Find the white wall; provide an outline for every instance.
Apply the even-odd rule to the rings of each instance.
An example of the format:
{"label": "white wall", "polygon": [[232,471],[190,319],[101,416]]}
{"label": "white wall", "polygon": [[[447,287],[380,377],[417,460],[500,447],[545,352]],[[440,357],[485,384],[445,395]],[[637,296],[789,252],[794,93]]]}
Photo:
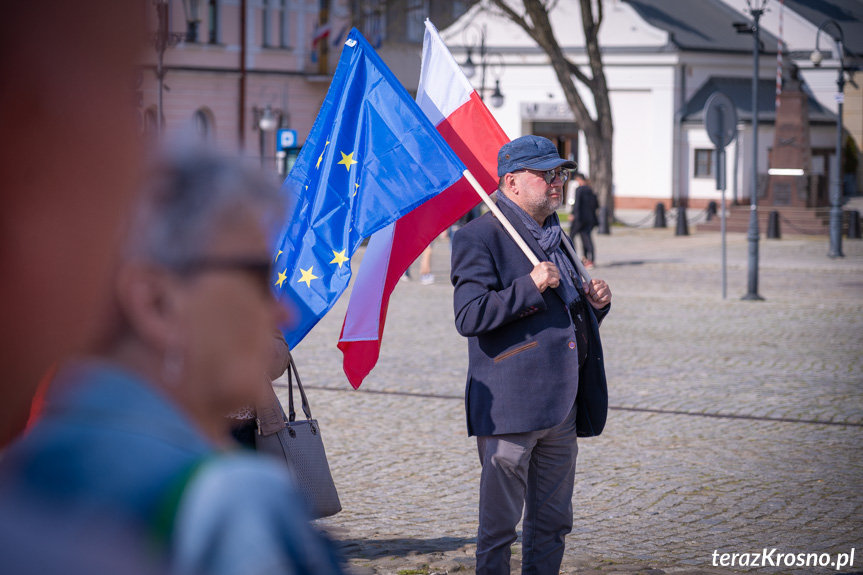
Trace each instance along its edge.
{"label": "white wall", "polygon": [[[674,67],[661,67],[625,66],[608,66],[606,73],[609,86],[614,126],[614,153],[615,194],[620,197],[671,197],[674,121]],[[521,103],[548,102],[564,102],[562,92],[555,76],[548,66],[526,66],[513,70],[509,69],[501,79],[501,90],[505,97],[504,107],[490,110],[509,137],[514,138],[525,134],[532,124],[521,117]],[[579,170],[589,173],[587,145],[583,133],[579,140]],[[580,89],[589,109],[593,112],[593,102],[586,90]]]}
{"label": "white wall", "polygon": [[[498,46],[536,48],[535,44],[519,26],[502,16],[494,9],[489,10],[484,0],[476,4],[461,18],[441,32],[441,37],[454,54],[464,54],[463,45],[472,40],[465,37],[464,29],[471,24],[481,27],[486,25],[488,46]],[[603,46],[663,46],[667,44],[668,34],[644,21],[630,5],[620,0],[602,0],[604,9],[604,19],[599,32],[599,43]],[[571,47],[583,48],[584,42],[579,3],[572,0],[557,1],[550,17],[550,24],[559,43],[564,50]]]}
{"label": "white wall", "polygon": [[[753,137],[751,126],[747,126],[739,131],[738,136],[740,140],[739,150],[738,193],[738,198],[748,200],[752,186],[752,157]],[[774,126],[760,125],[758,132],[758,173],[763,174],[767,172],[768,166],[767,149],[772,146],[774,135]]]}
{"label": "white wall", "polygon": [[[694,158],[696,149],[715,149],[703,127],[696,125],[685,125],[684,130],[684,138],[683,171],[686,175],[685,179],[683,196],[692,200],[715,201],[720,204],[721,198],[721,191],[716,189],[716,177],[695,177],[695,167]],[[733,143],[726,147],[726,201],[731,202],[734,186],[734,160],[735,146]],[[743,189],[743,182],[738,178],[738,191]],[[714,163],[714,175],[718,166]],[[741,125],[741,129],[749,130],[748,126],[744,128]],[[762,154],[766,155],[766,148],[764,148]],[[717,161],[716,156],[713,161]],[[748,181],[746,189],[748,190]]]}
{"label": "white wall", "polygon": [[[688,124],[683,127],[684,137],[683,171],[686,175],[683,184],[683,196],[693,200],[710,200],[719,201],[721,194],[716,188],[715,177],[703,178],[694,176],[694,157],[696,149],[713,149],[714,147],[703,127],[696,124]],[[726,170],[727,200],[731,201],[734,187],[734,154],[737,149],[738,169],[736,176],[738,193],[736,198],[748,200],[751,187],[752,146],[752,131],[750,125],[738,125],[738,146],[733,143],[726,148]],[[758,159],[759,173],[767,173],[767,150],[772,144],[774,131],[773,126],[761,126],[759,130],[759,150]]]}
{"label": "white wall", "polygon": [[[713,149],[714,147],[702,126],[687,123],[684,127],[684,171],[687,175],[684,185],[684,196],[688,195],[690,199],[719,201],[720,194],[715,185],[715,177],[705,178],[694,178],[694,149]],[[736,149],[738,154],[738,167],[737,180],[738,198],[749,202],[751,185],[752,147],[753,143],[751,125],[739,125],[738,130],[739,144]],[[759,131],[758,174],[766,174],[768,169],[768,151],[773,145],[775,131],[773,125],[761,125]],[[835,128],[828,126],[810,126],[810,139],[813,148],[829,148],[835,144]],[[726,148],[726,170],[727,200],[731,201],[734,185],[734,161],[735,145],[733,143]],[[813,165],[813,173],[824,173]]]}
{"label": "white wall", "polygon": [[[614,151],[615,195],[619,198],[672,199],[676,171],[680,180],[681,194],[690,198],[719,199],[714,179],[692,179],[692,149],[712,146],[701,126],[683,128],[681,136],[680,166],[675,167],[675,114],[681,106],[681,89],[685,101],[691,98],[711,76],[752,78],[752,54],[729,54],[634,51],[630,53],[604,53],[605,72],[609,87],[614,127]],[[564,103],[563,92],[545,56],[516,24],[478,11],[478,6],[441,33],[459,63],[464,60],[464,29],[467,23],[487,26],[487,44],[490,51],[500,51],[506,64],[500,77],[500,88],[505,97],[504,107],[490,110],[509,137],[515,138],[527,133],[533,123],[522,116],[522,103]],[[612,47],[660,47],[667,43],[668,35],[644,22],[629,5],[618,0],[604,0],[605,17],[600,34],[601,45]],[[576,2],[559,2],[551,19],[557,37],[564,49],[583,46],[579,9]],[[739,165],[738,180],[739,198],[748,197],[750,183],[751,131],[742,131],[738,151]],[[767,151],[773,140],[773,127],[762,126],[759,132],[759,172],[767,173]],[[808,23],[786,19],[786,36],[794,36],[800,50],[810,40],[806,35]],[[760,78],[775,79],[775,56],[763,56],[760,61]],[[579,169],[588,173],[588,151],[585,138],[579,138]],[[729,146],[727,153],[729,199],[731,195],[734,146]],[[575,83],[588,109],[593,112],[593,98],[582,85]],[[568,55],[575,63],[586,64],[586,55],[571,50]],[[494,76],[490,71],[485,84],[490,88],[494,86]],[[737,9],[744,0],[724,0]],[[478,73],[473,80],[477,88],[480,81]],[[685,65],[683,73],[679,72],[680,63]],[[813,28],[809,33],[814,46]]]}
{"label": "white wall", "polygon": [[620,197],[650,197],[671,198],[673,182],[674,98],[674,67],[668,66],[643,68],[613,68],[609,70],[610,98],[615,129],[614,152],[615,196]]}

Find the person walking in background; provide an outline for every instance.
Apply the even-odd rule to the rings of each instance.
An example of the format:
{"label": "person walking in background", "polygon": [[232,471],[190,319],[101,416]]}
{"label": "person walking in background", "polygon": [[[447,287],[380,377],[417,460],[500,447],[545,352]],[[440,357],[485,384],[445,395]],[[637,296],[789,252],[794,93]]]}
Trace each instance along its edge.
{"label": "person walking in background", "polygon": [[[422,285],[433,285],[435,278],[431,271],[431,262],[433,249],[432,247],[433,241],[425,249],[422,253],[420,259],[420,276],[419,283]],[[400,279],[402,281],[411,281],[410,266],[409,266],[402,275]]]}
{"label": "person walking in background", "polygon": [[[598,324],[610,310],[611,293],[605,281],[595,279],[584,284],[566,247],[556,211],[562,204],[562,188],[574,163],[560,158],[553,142],[537,136],[523,136],[504,145],[498,155],[498,208],[541,261],[534,267],[490,211],[453,234],[451,279],[454,286],[455,325],[459,333],[468,338],[469,364],[465,396],[468,434],[476,437],[481,466],[476,572],[481,575],[509,574],[511,546],[517,539],[516,526],[524,513],[522,540],[522,574],[558,574],[565,546],[564,542],[573,525],[572,499],[578,434],[595,435],[601,431],[607,409],[607,393]],[[582,395],[596,392],[599,402],[583,410]]]}
{"label": "person walking in background", "polygon": [[433,248],[434,239],[423,252],[420,261],[420,279],[419,281],[421,285],[430,285],[434,283],[435,277],[431,272],[431,264]]}
{"label": "person walking in background", "polygon": [[575,192],[575,201],[568,219],[571,223],[569,235],[574,244],[576,234],[580,235],[584,256],[583,261],[586,268],[591,270],[594,266],[595,258],[594,246],[591,235],[593,229],[598,226],[597,212],[598,208],[598,200],[588,180],[580,173],[576,173],[574,178],[578,186]]}
{"label": "person walking in background", "polygon": [[[435,277],[431,269],[434,239],[433,239],[420,256],[420,276],[419,281],[420,285],[432,285],[435,281]],[[400,279],[403,281],[411,281],[410,268],[407,268]],[[435,239],[442,239],[446,238],[448,231],[444,231]]]}
{"label": "person walking in background", "polygon": [[14,510],[16,523],[27,526],[21,519],[48,506],[55,515],[84,525],[125,525],[175,573],[205,575],[275,573],[342,573],[329,543],[308,523],[308,510],[283,465],[237,448],[230,437],[228,413],[256,402],[272,362],[274,330],[289,318],[271,291],[272,236],[286,213],[278,189],[230,158],[196,150],[164,158],[154,166],[130,221],[111,283],[110,310],[95,351],[61,367],[47,393],[43,413],[30,430],[7,450],[0,462],[0,517]]}

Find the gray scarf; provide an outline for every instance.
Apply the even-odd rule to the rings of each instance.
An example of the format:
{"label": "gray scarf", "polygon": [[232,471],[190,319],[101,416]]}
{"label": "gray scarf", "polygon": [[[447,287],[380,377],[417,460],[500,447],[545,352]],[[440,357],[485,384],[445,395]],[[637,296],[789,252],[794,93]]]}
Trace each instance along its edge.
{"label": "gray scarf", "polygon": [[541,227],[532,217],[502,192],[498,191],[497,196],[498,202],[506,205],[514,212],[536,240],[545,253],[549,255],[550,260],[561,272],[561,281],[557,290],[568,306],[580,299],[579,292],[581,285],[581,279],[573,264],[561,246],[561,242],[565,241],[557,213],[553,213],[547,218]]}

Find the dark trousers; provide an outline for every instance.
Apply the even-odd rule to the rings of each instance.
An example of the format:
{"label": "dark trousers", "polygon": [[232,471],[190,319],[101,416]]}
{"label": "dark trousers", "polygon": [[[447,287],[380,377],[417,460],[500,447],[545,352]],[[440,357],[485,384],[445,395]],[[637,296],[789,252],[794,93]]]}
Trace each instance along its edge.
{"label": "dark trousers", "polygon": [[479,526],[476,555],[476,575],[506,575],[510,573],[510,548],[517,538],[516,527],[524,512],[522,536],[522,575],[558,574],[563,557],[566,535],[571,531],[573,522],[572,500],[576,460],[578,450],[575,423],[575,406],[562,423],[552,428],[533,432],[477,437],[478,450],[482,468],[480,487]]}
{"label": "dark trousers", "polygon": [[591,262],[595,261],[595,256],[594,245],[592,240],[591,233],[593,228],[586,228],[577,232],[573,231],[570,232],[570,238],[575,244],[575,236],[578,235],[581,239],[584,257]]}

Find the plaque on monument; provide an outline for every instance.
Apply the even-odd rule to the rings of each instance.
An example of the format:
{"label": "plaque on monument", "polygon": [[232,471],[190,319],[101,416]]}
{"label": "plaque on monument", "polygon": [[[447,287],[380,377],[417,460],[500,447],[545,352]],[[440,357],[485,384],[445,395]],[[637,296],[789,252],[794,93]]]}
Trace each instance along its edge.
{"label": "plaque on monument", "polygon": [[778,181],[773,184],[773,205],[778,206],[791,206],[792,202],[792,183],[785,181]]}

